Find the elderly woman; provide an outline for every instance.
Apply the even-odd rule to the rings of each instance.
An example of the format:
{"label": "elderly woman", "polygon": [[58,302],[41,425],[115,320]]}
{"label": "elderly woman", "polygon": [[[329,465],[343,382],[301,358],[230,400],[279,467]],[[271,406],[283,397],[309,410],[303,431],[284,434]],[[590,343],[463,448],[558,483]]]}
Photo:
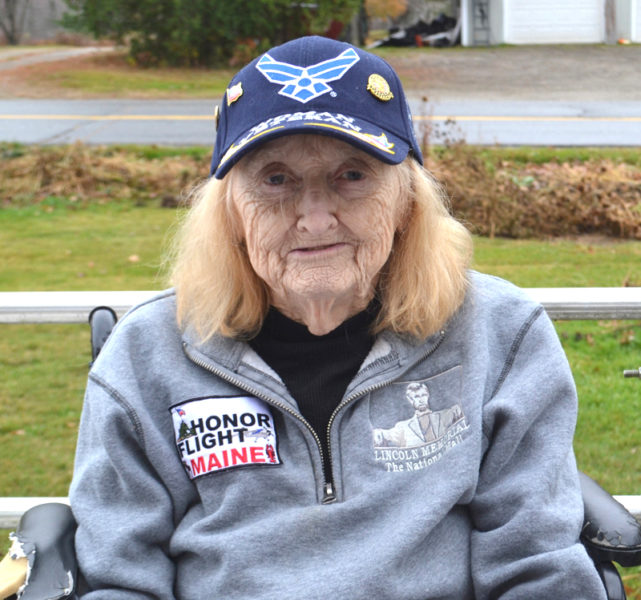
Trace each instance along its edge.
{"label": "elderly woman", "polygon": [[273,49],[240,71],[229,86],[220,112],[210,178],[198,191],[178,239],[171,290],[132,310],[117,327],[90,373],[71,494],[72,509],[79,524],[76,541],[80,567],[88,585],[87,599],[421,599],[604,599],[600,580],[578,539],[583,513],[572,446],[577,403],[571,375],[554,331],[542,308],[505,281],[469,271],[470,235],[448,212],[431,176],[424,170],[407,103],[397,75],[382,59],[349,45],[308,36]]}

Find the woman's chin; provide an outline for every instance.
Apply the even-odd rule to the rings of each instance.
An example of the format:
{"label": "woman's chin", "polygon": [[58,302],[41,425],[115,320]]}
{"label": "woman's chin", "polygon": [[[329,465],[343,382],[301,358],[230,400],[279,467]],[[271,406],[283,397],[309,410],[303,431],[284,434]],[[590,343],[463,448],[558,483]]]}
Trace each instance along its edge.
{"label": "woman's chin", "polygon": [[298,304],[302,302],[327,304],[331,304],[349,299],[354,299],[357,287],[354,281],[346,281],[345,278],[311,278],[301,281],[293,282],[292,284],[285,287],[287,297]]}

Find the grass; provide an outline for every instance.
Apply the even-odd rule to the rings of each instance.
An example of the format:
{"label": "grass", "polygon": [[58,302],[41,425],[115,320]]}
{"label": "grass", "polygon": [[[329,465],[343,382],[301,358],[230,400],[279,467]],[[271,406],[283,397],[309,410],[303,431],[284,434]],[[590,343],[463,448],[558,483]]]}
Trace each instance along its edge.
{"label": "grass", "polygon": [[161,248],[167,232],[175,218],[175,212],[168,210],[150,210],[129,205],[110,204],[103,206],[92,205],[80,211],[60,199],[52,198],[39,205],[21,209],[0,210],[0,232],[3,270],[0,279],[0,289],[17,291],[62,289],[66,290],[155,289],[161,285],[157,278]]}
{"label": "grass", "polygon": [[634,241],[622,241],[597,236],[590,238],[551,240],[544,242],[529,240],[517,240],[477,238],[475,245],[475,263],[479,269],[513,281],[523,287],[585,287],[641,285],[641,243]]}
{"label": "grass", "polygon": [[19,76],[7,75],[6,83],[12,85],[17,96],[25,94],[34,97],[63,95],[68,97],[157,98],[217,98],[223,95],[235,71],[230,69],[180,68],[161,67],[145,69],[136,67],[130,63],[124,51],[117,51],[95,55],[73,58],[56,62],[36,64],[20,68],[17,72]]}
{"label": "grass", "polygon": [[233,74],[232,71],[191,70],[183,69],[162,68],[142,70],[125,64],[117,65],[108,64],[98,69],[91,67],[84,68],[53,70],[47,77],[46,82],[50,85],[73,91],[80,91],[88,95],[120,97],[134,94],[140,97],[162,97],[173,98],[177,96],[184,96],[192,98],[206,98],[219,97],[223,95]]}
{"label": "grass", "polygon": [[0,365],[6,376],[0,396],[0,404],[3,414],[0,436],[3,451],[0,457],[0,469],[3,474],[2,495],[17,496],[66,496],[70,476],[84,385],[91,355],[86,325],[69,325],[3,325],[3,334],[0,340]]}
{"label": "grass", "polygon": [[[610,161],[617,164],[623,163],[637,166],[641,166],[641,149],[634,147],[548,147],[542,146],[538,147],[520,146],[518,147],[479,147],[474,149],[488,164],[493,165],[497,164],[497,158],[505,162],[510,162],[517,166],[531,164],[540,165],[550,163],[584,163],[590,161]],[[436,156],[442,155],[448,150],[439,146],[433,149]]]}
{"label": "grass", "polygon": [[[135,200],[79,204],[69,197],[49,197],[37,204],[0,208],[0,290],[160,289],[163,284],[159,272],[162,253],[177,217],[175,210],[160,208],[156,202],[137,207]],[[90,353],[87,325],[3,325],[0,340],[0,371],[4,375],[0,389],[0,447],[0,489],[3,495],[65,495],[71,478],[74,449]],[[556,327],[571,364],[579,392],[580,408],[575,444],[578,465],[614,493],[641,494],[641,445],[635,424],[641,407],[641,382],[622,378],[621,370],[641,365],[641,327],[638,322],[557,322]],[[476,238],[475,268],[512,280],[523,287],[552,286],[619,286],[625,283],[641,285],[641,242],[624,242],[600,238],[547,241],[515,240]],[[201,156],[199,148],[183,150],[141,147],[131,150],[138,157],[153,161],[160,157]],[[629,598],[641,600],[641,573],[626,570]]]}
{"label": "grass", "polygon": [[[35,207],[0,210],[0,259],[3,265],[0,281],[0,290],[65,290],[156,289],[162,286],[159,276],[161,248],[176,217],[176,211],[114,204],[77,209],[71,205],[51,201]],[[3,325],[3,334],[0,338],[0,370],[5,374],[0,391],[0,409],[4,415],[0,427],[0,444],[3,450],[0,460],[0,485],[3,495],[65,495],[69,484],[75,440],[90,352],[88,329],[86,325]]]}

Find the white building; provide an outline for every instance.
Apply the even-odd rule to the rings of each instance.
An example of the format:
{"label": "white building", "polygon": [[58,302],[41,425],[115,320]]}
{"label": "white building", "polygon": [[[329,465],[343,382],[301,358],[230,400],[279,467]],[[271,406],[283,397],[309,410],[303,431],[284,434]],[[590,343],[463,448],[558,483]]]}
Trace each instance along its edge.
{"label": "white building", "polygon": [[466,46],[490,44],[503,44],[615,43],[619,38],[641,43],[641,0],[460,0],[462,44]]}

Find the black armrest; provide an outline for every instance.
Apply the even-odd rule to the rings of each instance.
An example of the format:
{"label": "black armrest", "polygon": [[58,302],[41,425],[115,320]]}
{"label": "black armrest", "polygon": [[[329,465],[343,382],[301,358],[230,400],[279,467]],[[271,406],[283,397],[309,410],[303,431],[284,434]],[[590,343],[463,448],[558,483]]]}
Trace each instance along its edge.
{"label": "black armrest", "polygon": [[51,600],[57,600],[71,596],[75,589],[77,581],[77,565],[74,549],[74,536],[76,524],[68,505],[57,503],[46,503],[32,508],[23,515],[15,534],[22,550],[28,559],[30,568],[24,593],[20,596],[20,600],[40,600],[44,598]]}
{"label": "black armrest", "polygon": [[90,313],[88,320],[90,325],[91,331],[92,364],[96,359],[117,321],[117,316],[115,312],[112,308],[104,306],[95,307]]}
{"label": "black armrest", "polygon": [[625,567],[641,565],[641,526],[625,507],[616,500],[587,475],[579,473],[584,503],[584,524],[581,536],[581,540],[593,558],[602,561],[614,561]]}

